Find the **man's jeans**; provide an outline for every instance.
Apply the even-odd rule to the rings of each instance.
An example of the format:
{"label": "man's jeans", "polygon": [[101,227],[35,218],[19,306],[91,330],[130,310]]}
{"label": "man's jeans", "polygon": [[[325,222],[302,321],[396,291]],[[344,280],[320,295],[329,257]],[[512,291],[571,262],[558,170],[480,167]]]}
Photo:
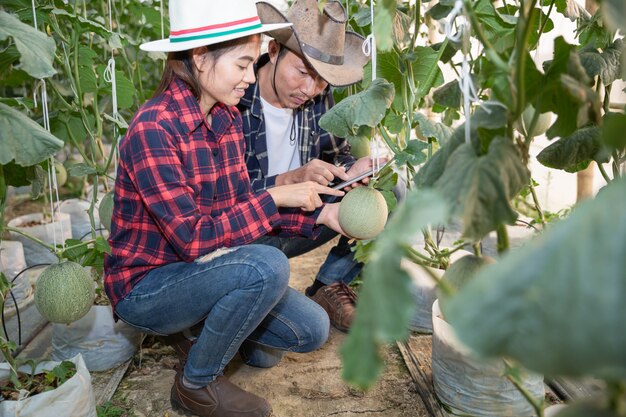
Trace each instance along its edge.
{"label": "man's jeans", "polygon": [[[358,275],[364,265],[356,261],[347,237],[341,236],[338,244],[331,249],[324,262],[317,273],[316,279],[327,285],[341,281],[348,284]],[[328,227],[322,225],[322,230],[319,236],[315,239],[310,239],[302,237],[298,237],[286,238],[266,235],[256,240],[254,243],[272,246],[278,248],[289,258],[295,257],[308,252],[321,246],[339,234]]]}
{"label": "man's jeans", "polygon": [[204,320],[202,331],[190,351],[184,372],[185,378],[194,384],[205,385],[223,373],[223,369],[239,350],[244,361],[250,365],[264,367],[273,366],[281,359],[283,351],[308,352],[319,348],[328,338],[329,320],[325,311],[318,305],[300,293],[288,287],[289,263],[284,254],[273,247],[261,245],[248,245],[239,247],[221,249],[190,263],[179,262],[160,267],[149,272],[116,307],[116,312],[122,320],[146,333],[168,335],[183,331]]}

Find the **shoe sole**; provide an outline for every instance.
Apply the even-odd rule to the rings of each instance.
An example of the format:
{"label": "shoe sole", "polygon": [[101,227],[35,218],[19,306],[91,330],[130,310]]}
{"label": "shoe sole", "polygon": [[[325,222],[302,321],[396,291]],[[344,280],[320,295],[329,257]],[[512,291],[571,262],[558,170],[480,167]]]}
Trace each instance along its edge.
{"label": "shoe sole", "polygon": [[[191,417],[197,417],[198,415],[187,409],[183,406],[176,400],[172,398],[170,398],[170,402],[173,410],[180,414]],[[264,417],[275,417],[273,410],[270,410],[269,413]]]}

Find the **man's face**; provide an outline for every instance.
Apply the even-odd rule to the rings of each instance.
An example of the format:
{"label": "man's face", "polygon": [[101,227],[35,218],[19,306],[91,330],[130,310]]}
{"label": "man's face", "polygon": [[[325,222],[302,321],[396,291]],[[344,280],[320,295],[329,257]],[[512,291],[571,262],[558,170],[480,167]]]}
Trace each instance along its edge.
{"label": "man's face", "polygon": [[[324,80],[296,54],[288,50],[279,57],[277,47],[273,52],[270,46],[270,54],[272,61],[276,67],[275,82],[275,88],[278,95],[278,100],[283,108],[296,108],[318,95],[327,87],[328,83]],[[270,73],[271,78],[275,75]]]}

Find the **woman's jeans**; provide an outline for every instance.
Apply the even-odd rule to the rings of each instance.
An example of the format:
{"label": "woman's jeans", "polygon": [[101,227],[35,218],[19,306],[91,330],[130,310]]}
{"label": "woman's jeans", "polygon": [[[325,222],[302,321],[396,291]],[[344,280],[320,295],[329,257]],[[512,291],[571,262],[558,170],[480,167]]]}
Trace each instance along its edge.
{"label": "woman's jeans", "polygon": [[319,348],[327,340],[329,329],[329,318],[322,308],[302,294],[288,287],[289,264],[285,255],[278,249],[263,245],[249,245],[221,249],[190,263],[179,262],[160,267],[149,272],[116,307],[116,313],[122,320],[146,333],[168,335],[183,331],[204,320],[203,328],[191,350],[184,371],[185,378],[195,385],[205,385],[223,373],[223,369],[239,350],[244,362],[254,366],[267,367],[275,365],[281,359],[283,351],[308,352]]}

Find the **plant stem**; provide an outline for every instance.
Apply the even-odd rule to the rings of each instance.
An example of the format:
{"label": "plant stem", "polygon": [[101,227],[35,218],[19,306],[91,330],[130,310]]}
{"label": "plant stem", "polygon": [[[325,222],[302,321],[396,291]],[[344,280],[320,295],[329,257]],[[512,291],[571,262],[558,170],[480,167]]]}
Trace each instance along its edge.
{"label": "plant stem", "polygon": [[540,205],[539,200],[536,193],[536,190],[531,180],[529,184],[529,187],[533,201],[541,223],[543,228],[545,228],[545,217],[542,209]]}
{"label": "plant stem", "polygon": [[[509,375],[504,376],[510,381],[534,409],[538,417],[543,417],[544,415],[542,403],[541,401],[537,401],[532,395],[517,379]],[[508,360],[503,359],[504,364],[507,371],[512,369],[515,367],[510,364]]]}
{"label": "plant stem", "polygon": [[416,40],[421,22],[420,16],[421,4],[421,0],[416,0],[415,8],[414,13],[414,32],[411,39],[411,43],[409,47],[412,51],[415,46]]}
{"label": "plant stem", "polygon": [[52,245],[48,244],[37,238],[28,234],[17,228],[12,227],[8,226],[4,226],[4,230],[14,232],[23,236],[43,246],[52,252],[56,255],[56,248]]}
{"label": "plant stem", "polygon": [[607,184],[611,182],[612,181],[610,177],[608,175],[602,164],[598,163],[596,164],[600,172]]}
{"label": "plant stem", "polygon": [[509,249],[509,242],[508,233],[506,227],[507,226],[503,224],[499,224],[496,229],[497,237],[497,249],[499,254],[503,254],[507,250]]}
{"label": "plant stem", "polygon": [[515,58],[516,62],[514,75],[516,82],[517,101],[514,115],[518,115],[523,112],[525,105],[525,69],[527,54],[527,45],[531,32],[531,24],[537,11],[535,7],[536,0],[530,0],[530,4],[527,11],[522,9],[527,9],[526,2],[521,2],[520,14],[517,27],[522,29],[518,33],[518,37],[515,52]]}

